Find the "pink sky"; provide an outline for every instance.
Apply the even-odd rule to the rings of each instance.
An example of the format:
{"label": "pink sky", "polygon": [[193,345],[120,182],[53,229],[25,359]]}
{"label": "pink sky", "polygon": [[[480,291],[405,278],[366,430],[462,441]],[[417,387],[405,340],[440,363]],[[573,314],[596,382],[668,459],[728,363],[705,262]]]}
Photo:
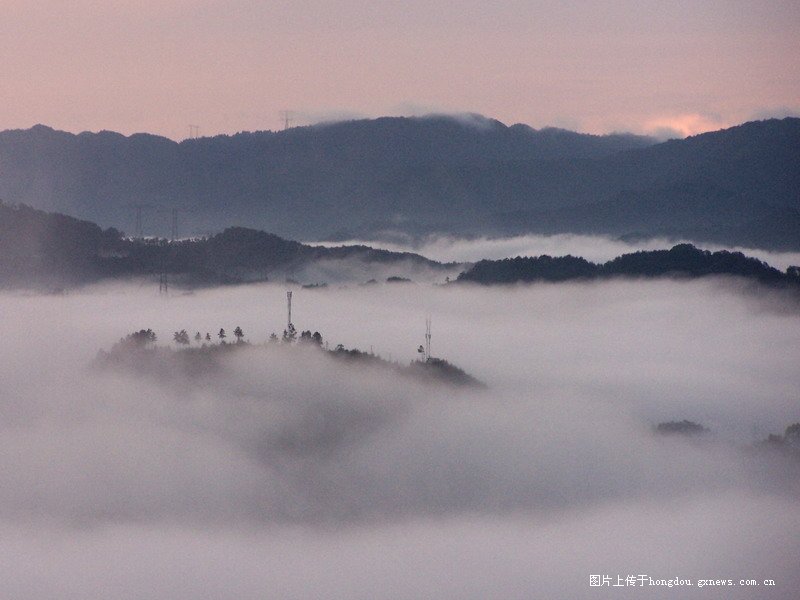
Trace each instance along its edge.
{"label": "pink sky", "polygon": [[189,134],[188,124],[199,124],[202,135],[280,128],[280,110],[292,109],[296,124],[341,117],[438,112],[477,112],[508,123],[523,122],[537,128],[552,125],[596,133],[620,130],[690,134],[764,117],[800,113],[800,1],[745,2],[740,0],[620,0],[613,2],[534,0],[439,0],[373,1],[361,0],[101,0],[2,0],[0,8],[0,129],[29,127],[39,122],[72,132],[107,129],[128,133],[147,131],[180,140]]}

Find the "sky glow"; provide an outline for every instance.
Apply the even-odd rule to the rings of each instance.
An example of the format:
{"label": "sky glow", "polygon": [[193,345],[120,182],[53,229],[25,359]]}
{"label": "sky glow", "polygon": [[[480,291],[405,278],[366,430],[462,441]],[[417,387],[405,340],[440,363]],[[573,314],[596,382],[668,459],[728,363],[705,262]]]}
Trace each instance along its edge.
{"label": "sky glow", "polygon": [[671,2],[648,0],[601,3],[514,0],[489,4],[472,0],[392,3],[357,0],[312,1],[188,0],[96,2],[92,0],[27,2],[8,0],[0,4],[0,103],[0,129],[26,128],[38,123],[73,132],[109,129],[128,134],[145,131],[181,140],[189,135],[189,124],[199,125],[201,135],[281,128],[280,110],[292,110],[295,126],[333,119],[442,112],[477,112],[510,124],[521,121],[535,127],[556,126],[594,133],[626,130],[670,138],[721,128],[757,118],[800,113],[800,5],[790,1],[754,2],[710,0]]}

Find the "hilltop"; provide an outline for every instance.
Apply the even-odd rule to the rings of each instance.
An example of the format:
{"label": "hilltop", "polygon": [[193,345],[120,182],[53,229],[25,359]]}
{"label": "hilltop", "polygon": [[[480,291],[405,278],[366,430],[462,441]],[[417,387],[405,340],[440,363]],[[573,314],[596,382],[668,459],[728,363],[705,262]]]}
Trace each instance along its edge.
{"label": "hilltop", "polygon": [[630,278],[655,278],[659,277],[692,278],[722,275],[740,277],[773,286],[786,286],[800,290],[800,267],[792,266],[782,272],[757,259],[746,256],[740,252],[720,251],[715,252],[699,249],[690,244],[679,244],[668,250],[640,251],[622,255],[603,264],[597,264],[580,257],[569,256],[553,257],[546,255],[535,257],[519,257],[500,260],[482,260],[460,274],[455,283],[508,284],[546,281],[550,282],[579,281],[625,277]]}
{"label": "hilltop", "polygon": [[329,350],[319,332],[304,331],[299,336],[291,325],[281,338],[273,335],[267,344],[252,344],[242,340],[244,333],[238,328],[237,342],[228,343],[223,339],[224,330],[220,330],[220,343],[210,342],[210,333],[204,338],[199,331],[194,339],[184,330],[173,334],[178,348],[156,344],[157,336],[151,329],[145,329],[132,333],[121,339],[107,351],[101,349],[93,364],[94,368],[130,371],[167,381],[178,382],[208,378],[216,379],[226,368],[226,359],[244,355],[256,356],[260,364],[269,364],[277,359],[294,360],[313,368],[320,356],[325,361],[331,361],[336,369],[348,365],[382,376],[396,376],[427,385],[443,385],[459,388],[485,389],[486,385],[460,368],[441,358],[427,357],[404,365],[387,360],[376,354],[355,349],[347,349],[341,343]]}

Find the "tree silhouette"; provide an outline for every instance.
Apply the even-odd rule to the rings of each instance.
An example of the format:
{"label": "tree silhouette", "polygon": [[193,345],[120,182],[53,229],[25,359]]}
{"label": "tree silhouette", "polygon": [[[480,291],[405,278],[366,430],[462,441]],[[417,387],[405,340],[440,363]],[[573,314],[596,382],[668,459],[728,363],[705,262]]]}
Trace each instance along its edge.
{"label": "tree silhouette", "polygon": [[178,332],[175,332],[173,338],[176,343],[183,345],[188,345],[190,342],[189,336],[185,329]]}
{"label": "tree silhouette", "polygon": [[237,326],[234,330],[233,334],[237,339],[237,343],[241,343],[244,336],[243,329],[239,326]]}
{"label": "tree silhouette", "polygon": [[283,333],[283,341],[287,343],[291,343],[295,341],[297,337],[297,333],[296,329],[293,324],[289,323],[287,329]]}
{"label": "tree silhouette", "polygon": [[681,421],[672,421],[659,423],[655,428],[656,433],[667,434],[698,435],[708,433],[710,430],[700,424],[685,419]]}
{"label": "tree silhouette", "polygon": [[147,330],[143,329],[129,334],[119,342],[128,346],[137,346],[142,347],[155,342],[157,338],[155,332],[148,328]]}
{"label": "tree silhouette", "polygon": [[202,339],[202,337],[199,331],[197,331],[194,337],[195,341],[199,343]]}
{"label": "tree silhouette", "polygon": [[222,327],[219,331],[218,336],[221,342],[224,343],[224,341],[227,336],[225,331]]}
{"label": "tree silhouette", "polygon": [[786,428],[785,432],[784,439],[787,443],[793,446],[800,448],[800,423],[794,423]]}

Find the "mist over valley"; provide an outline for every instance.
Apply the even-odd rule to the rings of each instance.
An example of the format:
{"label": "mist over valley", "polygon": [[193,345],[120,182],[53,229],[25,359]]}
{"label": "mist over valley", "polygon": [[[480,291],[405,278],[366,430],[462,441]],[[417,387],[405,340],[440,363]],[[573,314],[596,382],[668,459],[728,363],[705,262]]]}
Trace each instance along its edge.
{"label": "mist over valley", "polygon": [[[310,347],[269,344],[268,335],[286,328],[285,285],[259,284],[159,295],[154,287],[111,283],[85,287],[60,297],[3,292],[4,334],[0,391],[3,431],[1,522],[6,553],[0,586],[7,597],[68,595],[190,598],[205,593],[232,598],[288,597],[399,598],[501,595],[527,599],[533,590],[551,597],[587,597],[588,572],[633,570],[657,577],[768,576],[780,584],[762,597],[788,598],[798,581],[792,558],[799,550],[798,455],[760,443],[798,420],[800,321],[796,303],[777,292],[743,293],[737,280],[574,282],[506,288],[400,285],[294,290],[293,319],[299,329],[319,330],[330,344],[370,351],[402,365],[416,359],[426,316],[432,319],[432,351],[485,382],[487,389],[459,389],[412,380],[367,366],[333,360]],[[134,370],[93,368],[98,350],[110,348],[126,333],[152,327],[159,346],[172,346],[173,331],[215,332],[240,326],[249,345],[222,357],[217,370],[194,374],[169,369],[158,378]],[[700,437],[657,434],[656,424],[685,419],[710,430]],[[741,587],[725,591],[728,599],[753,597]],[[712,592],[695,588],[683,597],[707,597]]]}
{"label": "mist over valley", "polygon": [[630,0],[612,2],[428,0],[398,2],[263,0],[123,2],[3,0],[0,11],[0,600],[798,600],[800,573],[800,2]]}

